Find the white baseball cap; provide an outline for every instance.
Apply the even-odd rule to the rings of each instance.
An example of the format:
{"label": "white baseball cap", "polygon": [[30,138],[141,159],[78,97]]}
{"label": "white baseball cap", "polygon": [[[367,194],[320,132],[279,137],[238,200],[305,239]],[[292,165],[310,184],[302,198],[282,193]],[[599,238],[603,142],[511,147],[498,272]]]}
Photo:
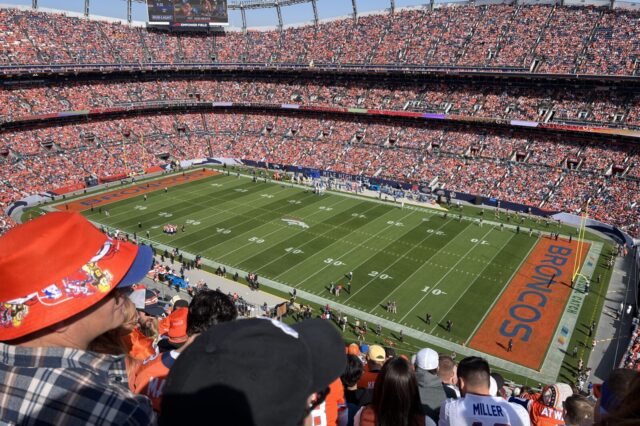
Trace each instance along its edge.
{"label": "white baseball cap", "polygon": [[433,370],[438,368],[439,364],[439,356],[437,352],[432,349],[428,348],[424,348],[419,351],[412,359],[413,364],[418,368],[426,370]]}

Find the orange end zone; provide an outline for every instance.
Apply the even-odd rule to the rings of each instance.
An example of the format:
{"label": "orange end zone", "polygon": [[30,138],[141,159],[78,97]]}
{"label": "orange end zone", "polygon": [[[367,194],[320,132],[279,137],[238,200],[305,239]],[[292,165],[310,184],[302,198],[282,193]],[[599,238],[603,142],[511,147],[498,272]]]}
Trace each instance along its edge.
{"label": "orange end zone", "polygon": [[148,182],[144,182],[137,185],[120,188],[109,192],[105,192],[81,199],[56,206],[57,210],[83,211],[92,207],[96,207],[151,192],[202,179],[219,174],[219,172],[213,171],[208,169],[204,169],[184,174],[176,175],[169,177]]}
{"label": "orange end zone", "polygon": [[[550,343],[571,293],[571,277],[578,245],[576,241],[560,240],[556,241],[550,238],[542,238],[537,243],[534,249],[508,285],[503,293],[469,343],[470,347],[536,370],[540,369]],[[582,265],[590,246],[588,243],[584,243],[579,264]],[[511,352],[507,351],[509,339],[513,339],[513,347]]]}

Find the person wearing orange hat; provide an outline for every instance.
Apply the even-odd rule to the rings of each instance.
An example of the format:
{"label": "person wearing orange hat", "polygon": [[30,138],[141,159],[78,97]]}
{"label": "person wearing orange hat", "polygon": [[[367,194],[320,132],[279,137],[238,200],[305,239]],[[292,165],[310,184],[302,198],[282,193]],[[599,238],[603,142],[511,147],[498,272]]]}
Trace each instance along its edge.
{"label": "person wearing orange hat", "polygon": [[167,350],[146,360],[133,375],[132,382],[134,392],[148,396],[152,401],[154,410],[159,411],[163,394],[164,383],[174,363],[180,354],[198,335],[206,330],[211,326],[219,323],[231,321],[237,319],[237,310],[234,304],[228,296],[218,291],[205,289],[198,292],[191,301],[188,308],[178,307],[170,316],[170,324],[167,338],[160,340],[168,343],[159,346],[175,350]]}
{"label": "person wearing orange hat", "polygon": [[188,337],[187,332],[187,327],[188,307],[180,307],[176,309],[166,318],[167,322],[167,328],[165,333],[161,335],[157,345],[160,352],[165,352],[169,350],[174,350],[179,348],[186,342]]}
{"label": "person wearing orange hat", "polygon": [[116,242],[96,228],[80,214],[71,212],[57,212],[44,215],[11,230],[0,238],[0,396],[3,402],[0,412],[0,423],[19,424],[148,424],[156,421],[150,402],[147,398],[129,392],[124,358],[88,351],[88,346],[95,338],[122,325],[125,319],[124,301],[131,285],[143,279],[152,266],[152,253],[149,247],[121,241]]}

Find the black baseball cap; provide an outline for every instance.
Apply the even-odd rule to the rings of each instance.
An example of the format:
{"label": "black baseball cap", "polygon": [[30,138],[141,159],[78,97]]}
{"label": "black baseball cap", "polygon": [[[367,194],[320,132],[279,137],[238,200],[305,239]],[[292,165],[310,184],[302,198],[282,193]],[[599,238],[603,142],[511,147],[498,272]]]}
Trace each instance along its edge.
{"label": "black baseball cap", "polygon": [[297,426],[305,416],[308,396],[325,389],[344,372],[346,365],[344,342],[333,324],[323,319],[312,319],[290,326],[273,319],[246,319],[215,325],[198,337],[179,357],[171,369],[165,384],[160,421],[161,425],[202,422],[203,418],[220,425]]}

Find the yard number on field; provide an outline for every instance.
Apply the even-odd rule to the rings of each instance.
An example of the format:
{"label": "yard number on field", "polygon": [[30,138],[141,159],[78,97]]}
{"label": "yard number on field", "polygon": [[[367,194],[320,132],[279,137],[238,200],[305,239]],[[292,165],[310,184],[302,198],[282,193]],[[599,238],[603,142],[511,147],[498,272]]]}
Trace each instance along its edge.
{"label": "yard number on field", "polygon": [[292,247],[289,247],[285,249],[286,252],[294,254],[300,254],[305,253],[300,249]]}
{"label": "yard number on field", "polygon": [[383,273],[382,274],[377,271],[371,271],[368,275],[368,276],[376,278],[383,280],[392,279],[393,277]]}
{"label": "yard number on field", "polygon": [[366,216],[362,214],[358,213],[352,213],[352,215],[350,216],[361,219],[366,219]]}
{"label": "yard number on field", "polygon": [[335,266],[343,266],[346,264],[342,262],[342,261],[331,258],[328,258],[324,260],[324,263],[329,264]]}
{"label": "yard number on field", "polygon": [[173,216],[173,214],[166,212],[161,212],[157,214],[159,215],[157,216],[159,216],[163,217],[168,218]]}
{"label": "yard number on field", "polygon": [[201,223],[200,221],[189,219],[188,218],[185,222],[186,224],[194,226],[200,225]]}
{"label": "yard number on field", "polygon": [[224,185],[217,183],[212,183],[211,186],[214,187],[221,187]]}
{"label": "yard number on field", "polygon": [[431,229],[427,229],[426,233],[434,234],[439,236],[443,236],[446,234],[443,231]]}
{"label": "yard number on field", "polygon": [[301,201],[297,200],[290,200],[288,201],[290,204],[294,204],[298,205],[302,203]]}
{"label": "yard number on field", "polygon": [[385,222],[389,225],[400,227],[404,226],[405,225],[401,222],[393,221],[390,220],[390,221]]}
{"label": "yard number on field", "polygon": [[148,208],[145,206],[137,205],[133,208],[136,210],[145,210]]}
{"label": "yard number on field", "polygon": [[218,228],[216,229],[217,233],[222,234],[230,234],[231,232],[231,230],[229,229],[222,228]]}
{"label": "yard number on field", "polygon": [[247,240],[249,241],[257,244],[261,244],[265,242],[265,240],[257,237],[252,237]]}
{"label": "yard number on field", "polygon": [[319,209],[321,210],[328,211],[332,211],[333,209],[332,207],[320,206]]}
{"label": "yard number on field", "polygon": [[481,240],[474,238],[470,240],[470,241],[475,244],[485,245],[489,245],[489,242],[485,240]]}
{"label": "yard number on field", "polygon": [[238,188],[234,190],[237,192],[244,193],[245,193],[249,191],[250,190],[242,188]]}
{"label": "yard number on field", "polygon": [[[437,288],[436,288],[431,291],[431,294],[436,296],[439,295],[446,295],[447,293]],[[423,292],[427,293],[431,287],[426,285],[422,291]]]}
{"label": "yard number on field", "polygon": [[270,199],[274,197],[274,195],[270,194],[262,194],[261,197]]}

